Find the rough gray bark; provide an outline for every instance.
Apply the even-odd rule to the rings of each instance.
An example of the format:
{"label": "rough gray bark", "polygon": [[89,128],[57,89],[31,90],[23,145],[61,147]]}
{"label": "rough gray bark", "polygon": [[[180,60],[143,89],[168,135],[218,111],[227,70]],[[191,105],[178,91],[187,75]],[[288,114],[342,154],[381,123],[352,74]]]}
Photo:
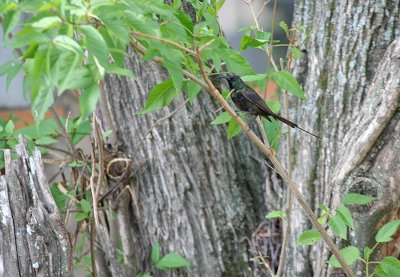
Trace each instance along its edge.
{"label": "rough gray bark", "polygon": [[36,276],[69,276],[72,269],[72,254],[68,234],[49,189],[43,170],[40,152],[35,149],[33,156],[29,156],[25,140],[20,136],[20,143],[16,146],[17,160],[12,161],[10,151],[5,150],[6,176],[0,176],[0,276]]}
{"label": "rough gray bark", "polygon": [[[377,200],[370,206],[352,210],[357,225],[356,230],[350,234],[350,243],[361,248],[371,246],[377,230],[381,225],[397,216],[400,196],[398,185],[400,183],[398,154],[400,143],[397,135],[400,127],[399,100],[399,79],[400,63],[399,41],[394,41],[400,34],[400,22],[399,1],[323,1],[306,0],[296,1],[294,20],[300,25],[316,28],[309,40],[303,47],[304,55],[295,65],[295,74],[300,79],[308,100],[301,103],[295,100],[291,104],[291,118],[309,130],[319,133],[323,140],[315,142],[312,137],[297,133],[293,133],[294,138],[291,147],[293,178],[314,209],[318,211],[318,204],[323,203],[329,207],[334,208],[345,193],[356,192],[376,196]],[[292,235],[289,243],[286,276],[328,276],[333,273],[326,265],[329,254],[321,242],[311,248],[296,248],[295,242],[299,234],[312,227],[303,212],[295,204],[291,221],[292,227]],[[395,252],[380,250],[380,255],[399,255]],[[283,146],[280,159],[284,160],[287,154]],[[354,268],[363,271],[363,266],[359,261]],[[272,181],[268,184],[278,185],[280,181]]]}
{"label": "rough gray bark", "polygon": [[[140,272],[151,272],[155,276],[166,276],[164,272],[155,269],[151,264],[150,255],[151,245],[158,241],[161,246],[162,254],[173,252],[180,253],[190,261],[192,265],[189,269],[172,272],[170,276],[220,276],[224,274],[234,276],[248,271],[248,259],[256,255],[251,252],[251,236],[265,212],[262,179],[262,161],[257,160],[258,150],[242,135],[228,142],[225,127],[210,125],[218,107],[206,92],[202,92],[193,104],[186,104],[170,117],[160,122],[148,133],[153,124],[176,109],[186,99],[183,94],[168,107],[156,112],[145,115],[134,114],[142,109],[151,88],[166,78],[165,71],[153,62],[142,62],[137,54],[129,52],[130,57],[126,62],[126,67],[135,73],[136,79],[120,78],[112,75],[106,79],[100,108],[97,114],[101,121],[104,129],[113,129],[115,136],[111,138],[113,146],[133,160],[129,178],[125,178],[119,188],[130,187],[118,199],[116,207],[116,220],[110,225],[119,227],[102,231],[102,249],[110,249],[112,237],[119,237],[122,241],[121,247],[124,254],[126,264],[118,269],[120,276],[134,276]],[[114,192],[112,199],[118,197],[118,192]],[[110,220],[109,214],[103,214]],[[116,259],[110,255],[109,260]]]}

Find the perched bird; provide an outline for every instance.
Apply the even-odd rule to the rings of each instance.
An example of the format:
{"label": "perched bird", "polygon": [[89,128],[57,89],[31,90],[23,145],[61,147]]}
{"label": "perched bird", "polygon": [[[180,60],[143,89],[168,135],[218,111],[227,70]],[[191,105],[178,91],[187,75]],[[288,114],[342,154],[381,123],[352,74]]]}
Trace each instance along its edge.
{"label": "perched bird", "polygon": [[231,98],[234,103],[241,111],[249,113],[256,116],[261,116],[265,118],[270,121],[270,117],[271,117],[284,123],[292,128],[297,128],[317,138],[321,139],[320,137],[313,134],[299,127],[298,125],[275,113],[269,108],[263,98],[243,81],[239,76],[235,75],[220,75],[214,78],[216,79],[220,79],[222,78],[227,80],[229,87],[232,90],[231,94]]}

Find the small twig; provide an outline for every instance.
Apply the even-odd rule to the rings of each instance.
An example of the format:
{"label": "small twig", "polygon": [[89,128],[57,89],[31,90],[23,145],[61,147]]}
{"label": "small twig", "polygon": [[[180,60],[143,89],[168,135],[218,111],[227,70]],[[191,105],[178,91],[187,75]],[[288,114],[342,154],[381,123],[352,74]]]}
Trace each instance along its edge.
{"label": "small twig", "polygon": [[[77,188],[77,186],[81,183],[81,179],[84,174],[87,164],[85,161],[84,165],[83,165],[77,180],[76,179],[75,185],[73,189],[75,192]],[[66,207],[67,207],[66,211],[65,220],[64,219],[65,224],[67,224],[69,217],[72,201],[72,199],[70,198],[68,198],[68,201]],[[67,195],[69,196],[67,190],[65,190],[66,194]]]}
{"label": "small twig", "polygon": [[264,0],[264,1],[263,5],[258,14],[256,18],[257,20],[257,22],[264,11],[266,7],[270,1],[271,0]]}
{"label": "small twig", "polygon": [[259,264],[264,265],[271,277],[274,277],[274,274],[268,263],[264,258],[264,257],[261,252],[258,252],[259,256],[255,257],[256,258],[260,259],[262,261],[260,262],[259,263]]}
{"label": "small twig", "polygon": [[138,37],[150,38],[151,39],[160,41],[173,46],[186,52],[195,56],[196,54],[196,52],[177,43],[173,41],[163,38],[150,35],[139,32],[137,32],[133,31],[132,34]]}
{"label": "small twig", "polygon": [[52,159],[42,158],[43,163],[48,164],[59,164],[71,162],[74,160],[72,158],[62,159]]}
{"label": "small twig", "polygon": [[200,52],[204,49],[208,47],[210,45],[216,40],[214,39],[211,40],[206,43],[207,44],[202,45],[199,49]]}
{"label": "small twig", "polygon": [[258,21],[258,17],[256,16],[252,3],[253,5],[253,0],[243,0],[249,7],[253,18],[256,25],[257,30],[260,30],[260,27]]}
{"label": "small twig", "polygon": [[132,155],[133,157],[140,148],[142,144],[145,140],[146,138],[159,123],[171,117],[187,104],[187,103],[189,100],[190,99],[186,99],[185,101],[181,103],[178,107],[167,115],[158,119],[149,129],[143,136],[140,140],[138,144],[134,150]]}
{"label": "small twig", "polygon": [[[36,146],[44,148],[55,151],[66,154],[66,155],[73,156],[73,153],[70,152],[66,150],[52,146],[48,145],[38,144],[35,143]],[[63,155],[58,155],[61,156]]]}
{"label": "small twig", "polygon": [[[103,158],[103,148],[101,136],[97,122],[95,117],[93,114],[92,120],[94,144],[92,151],[92,174],[90,178],[90,185],[92,194],[93,208],[93,213],[97,229],[99,226],[99,220],[97,208],[98,201],[98,197],[102,180],[104,171]],[[94,181],[96,169],[96,162],[95,149],[99,150],[98,151],[98,163],[99,167],[96,185]]]}
{"label": "small twig", "polygon": [[92,264],[92,273],[93,277],[97,277],[97,270],[96,266],[97,266],[96,262],[95,248],[96,248],[95,244],[96,230],[95,222],[92,221],[90,225],[90,232],[91,230],[90,239],[90,252]]}
{"label": "small twig", "polygon": [[75,155],[76,153],[74,144],[72,142],[71,138],[68,133],[66,129],[62,123],[55,110],[53,106],[50,107],[50,112],[51,112],[54,118],[56,123],[60,129],[62,133],[62,135],[66,140],[70,151],[73,155],[72,156],[75,160]]}
{"label": "small twig", "polygon": [[260,117],[257,116],[256,119],[257,124],[261,134],[261,136],[263,140],[265,145],[269,147],[268,139],[267,138],[263,124],[260,118]]}

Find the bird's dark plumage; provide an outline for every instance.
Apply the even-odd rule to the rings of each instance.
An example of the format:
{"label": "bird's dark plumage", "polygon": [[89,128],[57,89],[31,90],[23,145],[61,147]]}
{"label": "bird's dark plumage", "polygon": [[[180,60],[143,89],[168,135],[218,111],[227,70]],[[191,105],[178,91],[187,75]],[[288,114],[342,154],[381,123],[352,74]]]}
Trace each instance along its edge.
{"label": "bird's dark plumage", "polygon": [[282,122],[286,124],[292,128],[297,128],[315,137],[321,138],[299,127],[298,125],[275,113],[269,108],[263,98],[261,98],[257,92],[256,92],[243,81],[239,76],[235,75],[220,75],[215,78],[217,79],[220,78],[226,79],[228,83],[230,89],[232,90],[231,95],[232,100],[237,107],[242,111],[247,112],[253,115],[258,116],[262,116],[268,120],[270,120],[270,116],[271,117]]}

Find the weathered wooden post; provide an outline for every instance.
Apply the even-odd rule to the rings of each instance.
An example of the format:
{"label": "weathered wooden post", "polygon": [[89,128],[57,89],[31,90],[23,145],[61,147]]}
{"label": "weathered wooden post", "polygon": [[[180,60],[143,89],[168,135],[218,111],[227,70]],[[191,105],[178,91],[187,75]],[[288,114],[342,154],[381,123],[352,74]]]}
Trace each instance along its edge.
{"label": "weathered wooden post", "polygon": [[12,161],[10,150],[5,150],[5,161],[6,165],[5,176],[0,175],[0,276],[20,277],[33,276],[72,276],[72,256],[71,247],[67,231],[50,191],[44,172],[40,152],[36,149],[30,157],[26,141],[21,135],[16,149],[17,159]]}

